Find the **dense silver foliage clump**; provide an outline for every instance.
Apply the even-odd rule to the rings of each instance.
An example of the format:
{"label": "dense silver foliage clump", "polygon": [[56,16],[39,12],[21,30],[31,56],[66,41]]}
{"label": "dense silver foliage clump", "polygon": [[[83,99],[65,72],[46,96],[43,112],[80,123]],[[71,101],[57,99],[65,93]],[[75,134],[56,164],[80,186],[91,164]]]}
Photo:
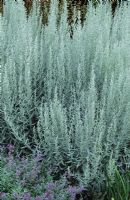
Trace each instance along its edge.
{"label": "dense silver foliage clump", "polygon": [[66,10],[64,11],[61,22],[60,27],[56,28],[56,3],[52,4],[52,7],[48,26],[42,26],[38,9],[35,4],[30,17],[27,21],[22,3],[16,3],[12,1],[8,1],[5,6],[2,32],[3,36],[2,49],[2,104],[3,120],[5,124],[0,135],[0,140],[3,142],[12,140],[17,144],[32,150],[39,149],[43,151],[47,159],[48,165],[59,166],[57,165],[69,166],[70,170],[75,170],[80,180],[87,185],[94,180],[99,183],[105,180],[106,175],[113,176],[115,164],[120,165],[124,162],[128,167],[130,132],[130,33],[130,18],[129,5],[119,8],[113,18],[111,14],[111,7],[107,4],[103,5],[99,4],[95,10],[90,3],[88,7],[87,18],[83,28],[78,23],[74,31],[73,39],[71,39],[67,29],[66,16]]}

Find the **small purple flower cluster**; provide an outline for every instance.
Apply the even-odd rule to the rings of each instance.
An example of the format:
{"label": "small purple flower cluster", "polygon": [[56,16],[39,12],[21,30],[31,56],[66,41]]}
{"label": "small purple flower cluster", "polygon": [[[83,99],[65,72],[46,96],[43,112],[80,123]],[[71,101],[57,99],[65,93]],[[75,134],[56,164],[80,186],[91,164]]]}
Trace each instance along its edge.
{"label": "small purple flower cluster", "polygon": [[9,155],[13,153],[14,151],[14,145],[10,144],[8,144],[7,147]]}
{"label": "small purple flower cluster", "polygon": [[[1,191],[0,194],[0,199],[4,200],[5,198],[11,200],[13,199],[18,200],[51,200],[60,199],[64,196],[65,198],[65,194],[67,199],[70,198],[71,200],[75,200],[76,194],[83,191],[83,188],[79,188],[70,186],[67,182],[66,173],[64,175],[60,180],[55,182],[53,181],[53,177],[51,175],[51,182],[50,180],[49,182],[47,177],[50,177],[50,173],[46,170],[44,173],[43,171],[44,167],[44,163],[43,154],[38,152],[38,154],[36,155],[32,155],[32,157],[26,157],[14,156],[14,150],[15,150],[13,145],[9,144],[8,146],[7,144],[8,155],[5,156],[5,154],[3,150],[1,152],[1,160],[4,160],[4,172],[5,170],[9,176],[10,173],[10,179],[12,180],[11,184],[14,183],[14,188],[16,188],[15,182],[18,186],[20,188],[18,193],[15,189],[10,190],[10,188],[5,194],[5,191]],[[5,184],[3,188],[7,188]],[[51,169],[47,170],[51,172]]]}
{"label": "small purple flower cluster", "polygon": [[76,195],[80,193],[85,190],[85,188],[81,186],[82,187],[77,188],[76,186],[71,187],[73,186],[69,186],[69,187],[68,191],[71,197],[71,200],[75,200],[76,199]]}
{"label": "small purple flower cluster", "polygon": [[6,198],[6,193],[2,192],[0,192],[0,199],[4,198],[5,196]]}
{"label": "small purple flower cluster", "polygon": [[15,199],[16,200],[43,200],[45,199],[41,196],[39,196],[33,197],[31,193],[30,192],[26,192],[22,194],[19,194],[15,192],[12,194],[13,199],[14,197]]}

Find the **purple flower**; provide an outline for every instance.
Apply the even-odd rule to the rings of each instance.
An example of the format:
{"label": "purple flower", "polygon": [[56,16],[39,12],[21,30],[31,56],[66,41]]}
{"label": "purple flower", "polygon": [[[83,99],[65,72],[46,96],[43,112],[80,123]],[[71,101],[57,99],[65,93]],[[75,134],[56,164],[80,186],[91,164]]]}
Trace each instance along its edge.
{"label": "purple flower", "polygon": [[49,192],[45,192],[45,198],[48,198],[50,194]]}
{"label": "purple flower", "polygon": [[46,193],[45,191],[45,196],[44,194],[45,200],[53,200],[54,199],[54,195],[52,193],[47,191]]}
{"label": "purple flower", "polygon": [[39,153],[35,156],[35,161],[38,162],[43,160],[43,154]]}
{"label": "purple flower", "polygon": [[35,197],[35,200],[43,200],[43,198],[39,196]]}
{"label": "purple flower", "polygon": [[14,192],[12,195],[14,198],[19,200],[20,199],[20,195],[18,193]]}
{"label": "purple flower", "polygon": [[55,183],[51,182],[47,184],[46,189],[47,190],[51,191],[55,189],[56,185]]}
{"label": "purple flower", "polygon": [[8,143],[7,148],[9,152],[9,154],[13,153],[14,151],[14,145],[10,144],[9,145]]}
{"label": "purple flower", "polygon": [[26,200],[30,200],[31,198],[31,194],[27,192],[25,194],[24,192],[23,199]]}
{"label": "purple flower", "polygon": [[0,192],[0,198],[4,198],[6,195],[6,193],[2,192]]}
{"label": "purple flower", "polygon": [[16,170],[16,175],[18,178],[21,174],[21,171],[20,170]]}
{"label": "purple flower", "polygon": [[75,200],[76,196],[77,192],[78,194],[78,189],[74,186],[75,187],[70,186],[68,190],[69,194],[70,192],[71,200]]}
{"label": "purple flower", "polygon": [[68,190],[70,194],[71,193],[77,193],[77,189],[74,185],[74,187],[70,186]]}
{"label": "purple flower", "polygon": [[86,190],[82,185],[78,190],[78,193],[80,193]]}

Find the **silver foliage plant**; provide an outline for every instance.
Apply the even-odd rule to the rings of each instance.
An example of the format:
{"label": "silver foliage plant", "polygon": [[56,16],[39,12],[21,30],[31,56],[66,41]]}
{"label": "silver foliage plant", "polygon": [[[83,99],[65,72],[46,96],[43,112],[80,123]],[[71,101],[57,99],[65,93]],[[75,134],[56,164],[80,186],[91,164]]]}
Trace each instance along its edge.
{"label": "silver foliage plant", "polygon": [[36,4],[34,3],[32,13],[27,20],[24,10],[23,4],[12,1],[6,1],[3,19],[2,28],[3,39],[2,46],[2,103],[2,109],[4,125],[0,134],[0,138],[2,142],[11,141],[18,145],[28,148],[33,151],[38,150],[43,151],[46,157],[48,166],[69,166],[70,170],[75,171],[80,181],[87,185],[93,181],[103,182],[107,175],[112,176],[114,172],[115,165],[122,165],[123,161],[128,168],[130,133],[130,41],[130,20],[129,5],[121,7],[116,11],[114,19],[111,14],[111,7],[107,4],[103,5],[99,4],[96,9],[92,7],[91,3],[88,5],[87,18],[83,28],[79,23],[74,28],[73,40],[69,34],[66,19],[66,7],[62,16],[60,26],[56,28],[56,15],[57,11],[56,0],[52,5],[48,26],[43,26]]}

